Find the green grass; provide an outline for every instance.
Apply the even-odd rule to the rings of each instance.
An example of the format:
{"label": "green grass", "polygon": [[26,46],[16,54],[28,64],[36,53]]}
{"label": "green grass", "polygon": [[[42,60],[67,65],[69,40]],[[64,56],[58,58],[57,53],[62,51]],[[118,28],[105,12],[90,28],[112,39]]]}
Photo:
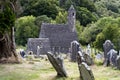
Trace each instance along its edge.
{"label": "green grass", "polygon": [[[49,62],[50,61],[46,61],[42,60],[40,62],[36,61],[38,62],[34,62],[34,64],[29,64],[28,62],[21,64],[0,64],[0,80],[79,80],[79,73],[77,63],[74,63],[70,62],[67,60],[64,61],[66,72],[67,70],[68,76],[69,77],[65,78],[56,77],[57,73],[56,72],[52,66]],[[95,80],[120,80],[120,72],[119,70],[115,70],[110,67],[97,66],[95,65],[93,66],[91,66],[91,68],[95,77]]]}

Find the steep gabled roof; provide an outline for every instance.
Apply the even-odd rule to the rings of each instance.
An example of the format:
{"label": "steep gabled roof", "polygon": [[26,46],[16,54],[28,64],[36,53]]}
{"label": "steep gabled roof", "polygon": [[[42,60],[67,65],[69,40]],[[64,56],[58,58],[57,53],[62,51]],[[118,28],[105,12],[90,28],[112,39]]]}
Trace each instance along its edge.
{"label": "steep gabled roof", "polygon": [[70,47],[70,43],[74,40],[77,40],[77,36],[76,32],[71,32],[70,27],[69,29],[69,25],[65,24],[48,24],[44,23],[43,25],[42,23],[40,35],[39,37],[42,38],[49,38],[51,46],[60,47],[64,47],[62,48],[67,47],[67,48]]}

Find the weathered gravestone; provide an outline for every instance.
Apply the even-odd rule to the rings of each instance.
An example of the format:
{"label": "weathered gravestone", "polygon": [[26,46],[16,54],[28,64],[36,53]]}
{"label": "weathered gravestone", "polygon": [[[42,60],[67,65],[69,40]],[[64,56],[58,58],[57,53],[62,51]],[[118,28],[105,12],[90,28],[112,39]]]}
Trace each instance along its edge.
{"label": "weathered gravestone", "polygon": [[116,67],[117,65],[117,60],[116,62],[117,56],[117,51],[116,51],[113,49],[111,49],[107,54],[108,61],[110,61],[110,65],[113,65],[111,66]]}
{"label": "weathered gravestone", "polygon": [[120,55],[116,57],[118,58],[116,59],[117,63],[117,69],[120,69]]}
{"label": "weathered gravestone", "polygon": [[70,57],[70,61],[75,62],[76,62],[76,55],[79,50],[79,43],[77,41],[73,41],[72,40],[71,45]]}
{"label": "weathered gravestone", "polygon": [[47,55],[50,62],[57,72],[57,76],[63,77],[67,77],[67,74],[64,67],[63,60],[60,56],[56,56],[50,52],[48,52]]}
{"label": "weathered gravestone", "polygon": [[84,56],[85,61],[88,65],[92,65],[93,63],[93,61],[91,57],[89,57],[91,56],[85,53]]}
{"label": "weathered gravestone", "polygon": [[106,40],[104,44],[103,43],[104,55],[104,66],[106,66],[110,65],[110,62],[107,56],[107,54],[112,48],[113,50],[113,44],[110,40]]}
{"label": "weathered gravestone", "polygon": [[100,53],[98,53],[95,57],[96,60],[102,60],[103,59],[103,55]]}
{"label": "weathered gravestone", "polygon": [[80,80],[95,80],[94,77],[94,76],[90,68],[87,64],[86,62],[85,64],[85,60],[81,51],[78,51],[77,56],[78,68],[79,68],[80,76]]}

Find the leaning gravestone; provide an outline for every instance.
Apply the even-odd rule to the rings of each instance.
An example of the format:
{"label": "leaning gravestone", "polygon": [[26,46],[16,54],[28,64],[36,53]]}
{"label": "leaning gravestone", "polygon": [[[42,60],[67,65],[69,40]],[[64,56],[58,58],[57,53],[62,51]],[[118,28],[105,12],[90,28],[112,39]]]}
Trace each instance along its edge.
{"label": "leaning gravestone", "polygon": [[78,68],[79,68],[80,76],[80,80],[95,80],[92,72],[90,68],[87,64],[86,62],[85,64],[85,61],[81,51],[78,51],[77,56]]}
{"label": "leaning gravestone", "polygon": [[77,41],[73,41],[72,43],[71,41],[71,46],[70,57],[70,61],[75,62],[76,62],[76,55],[79,50],[79,43]]}
{"label": "leaning gravestone", "polygon": [[108,66],[110,63],[110,62],[107,57],[108,57],[107,54],[112,48],[113,50],[113,44],[110,40],[106,40],[104,44],[103,43],[104,55],[104,66]]}
{"label": "leaning gravestone", "polygon": [[63,77],[67,77],[67,74],[64,67],[63,63],[63,59],[59,56],[55,56],[50,52],[48,52],[47,55],[50,62],[57,72],[57,76]]}

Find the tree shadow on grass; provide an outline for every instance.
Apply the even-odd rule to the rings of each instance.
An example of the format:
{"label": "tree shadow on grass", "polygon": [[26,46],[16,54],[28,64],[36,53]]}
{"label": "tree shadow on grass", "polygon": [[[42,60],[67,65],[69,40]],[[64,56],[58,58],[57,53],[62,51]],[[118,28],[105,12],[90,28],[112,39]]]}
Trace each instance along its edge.
{"label": "tree shadow on grass", "polygon": [[80,80],[80,78],[78,77],[74,78],[70,77],[65,77],[55,76],[50,80]]}
{"label": "tree shadow on grass", "polygon": [[66,77],[55,76],[51,79],[54,80],[66,80]]}

